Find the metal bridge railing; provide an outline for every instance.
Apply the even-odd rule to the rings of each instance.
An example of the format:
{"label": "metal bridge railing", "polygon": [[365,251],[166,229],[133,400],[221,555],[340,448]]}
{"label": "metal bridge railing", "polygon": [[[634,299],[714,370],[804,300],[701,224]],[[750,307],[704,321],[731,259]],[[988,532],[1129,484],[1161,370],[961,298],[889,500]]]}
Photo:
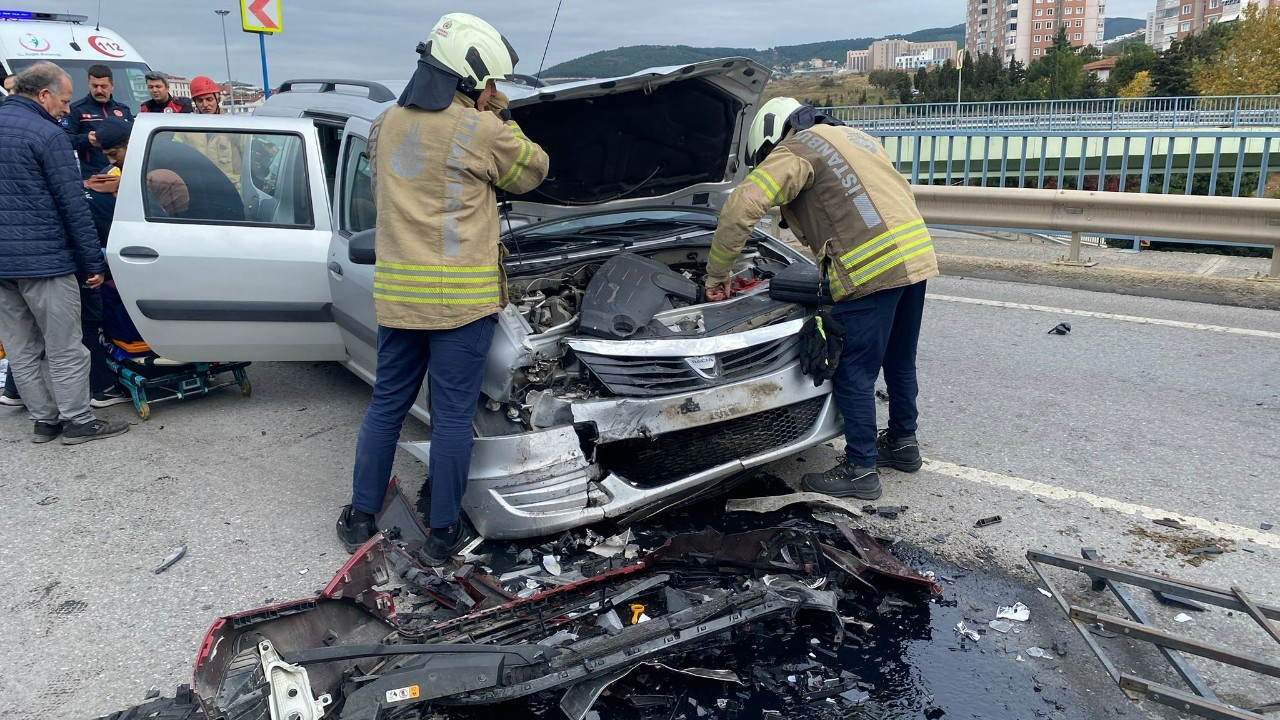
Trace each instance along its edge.
{"label": "metal bridge railing", "polygon": [[952,130],[1101,130],[1214,127],[1239,128],[1280,127],[1280,95],[1226,96],[1026,101],[1011,101],[827,107],[824,112],[853,126],[869,131]]}
{"label": "metal bridge railing", "polygon": [[1191,131],[998,131],[982,132],[874,131],[900,172],[914,185],[951,185],[1090,190],[1137,193],[1247,197],[1263,197],[1280,194],[1280,133],[1257,130],[1207,130]]}
{"label": "metal bridge railing", "polygon": [[1165,195],[1012,188],[924,186],[913,188],[920,211],[930,226],[1068,232],[1072,234],[1070,262],[1079,262],[1081,235],[1126,236],[1148,236],[1200,242],[1243,243],[1273,247],[1269,279],[1280,279],[1280,199],[1209,197],[1182,197]]}

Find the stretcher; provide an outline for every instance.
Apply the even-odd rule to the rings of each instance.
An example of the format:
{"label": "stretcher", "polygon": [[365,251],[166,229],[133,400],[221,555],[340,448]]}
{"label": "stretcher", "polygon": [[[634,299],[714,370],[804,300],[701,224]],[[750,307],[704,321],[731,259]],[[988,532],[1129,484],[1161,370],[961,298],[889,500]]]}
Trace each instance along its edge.
{"label": "stretcher", "polygon": [[104,340],[107,351],[107,364],[116,375],[120,386],[129,391],[134,407],[143,421],[150,417],[151,404],[171,400],[181,400],[206,395],[217,389],[238,385],[243,396],[251,396],[252,388],[247,372],[248,362],[223,363],[215,362],[198,362],[190,363],[168,360],[154,353],[143,343],[132,343]]}

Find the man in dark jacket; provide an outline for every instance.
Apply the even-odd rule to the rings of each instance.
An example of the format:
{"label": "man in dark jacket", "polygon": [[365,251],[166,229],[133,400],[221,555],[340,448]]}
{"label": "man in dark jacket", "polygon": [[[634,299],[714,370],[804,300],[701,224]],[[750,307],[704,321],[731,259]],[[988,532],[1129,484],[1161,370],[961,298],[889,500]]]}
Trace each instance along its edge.
{"label": "man in dark jacket", "polygon": [[69,134],[79,160],[82,180],[97,173],[104,172],[110,165],[101,148],[95,133],[96,126],[105,120],[112,119],[131,121],[134,117],[129,107],[113,99],[114,84],[112,70],[106,65],[96,64],[88,67],[89,94],[72,105],[69,114],[61,121]]}
{"label": "man in dark jacket", "polygon": [[68,136],[58,125],[58,119],[68,114],[73,84],[67,74],[51,63],[36,63],[18,75],[14,96],[0,107],[0,330],[19,391],[35,422],[33,442],[49,442],[61,435],[64,444],[76,444],[125,433],[130,426],[97,419],[90,409],[89,352],[81,342],[81,309],[77,271],[83,276],[85,287],[98,288],[104,280],[105,266]]}
{"label": "man in dark jacket", "polygon": [[146,84],[151,98],[140,106],[140,113],[193,113],[194,109],[190,99],[181,97],[174,97],[170,92],[168,76],[159,72],[150,72],[145,75]]}

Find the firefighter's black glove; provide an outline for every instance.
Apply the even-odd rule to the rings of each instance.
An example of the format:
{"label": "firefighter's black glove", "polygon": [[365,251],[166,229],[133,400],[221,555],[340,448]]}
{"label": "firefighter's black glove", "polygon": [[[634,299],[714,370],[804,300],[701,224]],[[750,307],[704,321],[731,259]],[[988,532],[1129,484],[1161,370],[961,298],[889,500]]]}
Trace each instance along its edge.
{"label": "firefighter's black glove", "polygon": [[833,319],[829,311],[824,309],[806,322],[801,331],[800,348],[801,369],[803,373],[812,377],[816,387],[833,378],[842,353],[845,332],[843,326]]}

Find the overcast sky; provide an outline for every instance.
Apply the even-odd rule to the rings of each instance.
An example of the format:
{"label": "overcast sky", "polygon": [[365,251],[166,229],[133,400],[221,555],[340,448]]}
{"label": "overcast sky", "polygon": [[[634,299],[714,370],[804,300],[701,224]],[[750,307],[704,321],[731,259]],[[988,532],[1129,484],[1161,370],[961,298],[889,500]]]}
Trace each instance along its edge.
{"label": "overcast sky", "polygon": [[[909,2],[809,0],[565,0],[546,59],[547,66],[595,51],[640,44],[751,47],[760,48],[846,38],[902,33],[964,22],[964,0],[913,0]],[[266,38],[272,85],[289,78],[320,77],[391,80],[407,79],[416,61],[414,48],[444,12],[467,11],[485,18],[506,35],[521,56],[518,72],[536,73],[556,8],[556,0],[470,0],[464,4],[413,0],[283,0],[284,33]],[[213,11],[220,8],[234,11],[226,20],[232,72],[238,80],[260,83],[261,73],[256,36],[240,31],[237,0],[101,0],[103,24],[125,37],[157,69],[179,76],[209,75],[219,80],[226,74],[219,17]],[[0,7],[83,14],[95,19],[100,0],[0,0]],[[1144,18],[1154,0],[1108,0],[1107,16]]]}

